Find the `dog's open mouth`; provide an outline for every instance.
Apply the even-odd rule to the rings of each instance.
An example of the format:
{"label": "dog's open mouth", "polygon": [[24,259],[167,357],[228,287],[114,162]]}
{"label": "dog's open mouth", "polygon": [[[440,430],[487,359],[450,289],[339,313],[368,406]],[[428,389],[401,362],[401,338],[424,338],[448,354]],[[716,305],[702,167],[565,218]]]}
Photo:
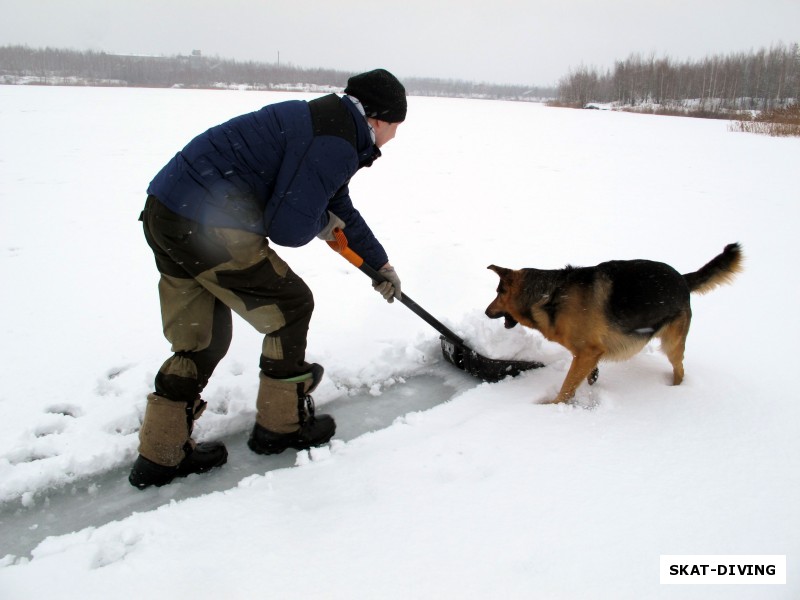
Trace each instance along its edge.
{"label": "dog's open mouth", "polygon": [[516,326],[518,323],[511,315],[505,312],[494,312],[488,309],[485,314],[490,318],[495,319],[504,318],[504,324],[505,328],[510,329]]}
{"label": "dog's open mouth", "polygon": [[504,324],[505,328],[510,329],[516,326],[518,323],[514,318],[507,314],[504,314]]}

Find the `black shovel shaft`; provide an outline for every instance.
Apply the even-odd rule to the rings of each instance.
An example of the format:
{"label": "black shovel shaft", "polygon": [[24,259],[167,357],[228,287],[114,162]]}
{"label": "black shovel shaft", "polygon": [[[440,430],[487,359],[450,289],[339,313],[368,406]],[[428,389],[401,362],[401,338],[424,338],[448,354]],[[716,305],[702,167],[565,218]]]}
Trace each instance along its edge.
{"label": "black shovel shaft", "polygon": [[[380,272],[369,265],[356,253],[348,247],[348,240],[341,229],[337,228],[333,232],[335,240],[328,241],[329,246],[334,250],[339,253],[347,260],[377,283],[388,281]],[[466,348],[464,340],[458,336],[419,305],[403,292],[399,301],[407,307],[444,336],[459,346]]]}
{"label": "black shovel shaft", "polygon": [[[399,301],[448,339],[456,343],[461,346],[465,346],[464,340],[457,335],[434,317],[404,292],[400,296]],[[359,269],[367,275],[374,281],[378,283],[388,281],[380,272],[363,262]]]}
{"label": "black shovel shaft", "polygon": [[[525,370],[542,367],[542,363],[530,361],[515,361],[491,359],[481,355],[471,348],[457,335],[436,319],[403,292],[400,302],[437,330],[441,335],[441,343],[443,354],[446,360],[458,368],[485,381],[495,382],[509,375],[514,376]],[[364,262],[358,268],[374,280],[379,283],[387,280],[384,276]]]}
{"label": "black shovel shaft", "polygon": [[[440,333],[442,349],[445,359],[458,368],[486,381],[495,382],[507,376],[514,376],[526,370],[542,367],[542,363],[531,361],[514,361],[490,359],[479,354],[467,346],[463,339],[453,332],[415,302],[407,294],[403,293],[399,301]],[[356,253],[348,247],[347,239],[341,229],[333,229],[334,240],[327,241],[331,248],[368,276],[375,282],[380,283],[388,281],[379,271],[370,266]]]}

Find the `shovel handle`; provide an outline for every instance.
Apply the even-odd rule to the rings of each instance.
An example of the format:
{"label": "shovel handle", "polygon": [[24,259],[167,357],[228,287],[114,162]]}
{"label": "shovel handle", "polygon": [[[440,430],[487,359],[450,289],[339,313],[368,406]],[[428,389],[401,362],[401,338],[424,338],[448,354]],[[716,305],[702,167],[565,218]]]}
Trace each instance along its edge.
{"label": "shovel handle", "polygon": [[[356,267],[360,269],[365,265],[363,258],[359,256],[356,252],[349,248],[347,239],[342,229],[338,228],[334,228],[333,233],[335,239],[332,241],[327,241],[328,245],[335,251],[342,255],[347,260]],[[383,281],[384,279],[381,275],[378,281]]]}
{"label": "shovel handle", "polygon": [[[335,239],[327,242],[332,249],[340,254],[347,260],[378,284],[388,280],[375,269],[366,263],[362,257],[349,247],[347,239],[343,231],[339,228],[334,228],[333,233]],[[399,300],[403,304],[435,329],[446,338],[460,346],[466,347],[464,340],[458,336],[419,305],[404,292]]]}

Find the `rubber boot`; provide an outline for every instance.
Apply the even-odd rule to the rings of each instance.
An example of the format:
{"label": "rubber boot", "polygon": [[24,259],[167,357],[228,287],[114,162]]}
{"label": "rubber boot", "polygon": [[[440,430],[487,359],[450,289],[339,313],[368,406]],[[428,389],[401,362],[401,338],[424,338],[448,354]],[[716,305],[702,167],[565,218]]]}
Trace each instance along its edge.
{"label": "rubber boot", "polygon": [[290,448],[301,450],[327,443],[333,437],[336,428],[334,419],[328,415],[316,415],[312,398],[310,392],[315,389],[322,377],[323,369],[319,364],[313,364],[309,373],[299,377],[281,380],[268,377],[262,371],[257,399],[257,419],[247,445],[257,454],[278,454]]}
{"label": "rubber boot", "polygon": [[208,442],[197,444],[190,438],[194,421],[201,415],[207,404],[198,397],[191,405],[169,399],[150,393],[140,434],[139,456],[135,462],[129,476],[129,482],[140,490],[152,486],[164,486],[177,477],[184,477],[194,473],[204,473],[227,462],[227,450],[222,442]]}

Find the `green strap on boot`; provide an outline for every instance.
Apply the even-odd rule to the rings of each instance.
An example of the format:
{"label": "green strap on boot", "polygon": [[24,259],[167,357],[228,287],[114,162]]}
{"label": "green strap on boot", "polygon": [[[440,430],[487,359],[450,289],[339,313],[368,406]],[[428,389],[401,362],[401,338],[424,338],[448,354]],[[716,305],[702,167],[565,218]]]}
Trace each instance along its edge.
{"label": "green strap on boot", "polygon": [[288,448],[303,449],[329,442],[335,431],[335,423],[332,417],[325,415],[316,415],[310,394],[318,385],[322,377],[324,370],[319,364],[312,364],[309,372],[293,377],[281,379],[272,378],[261,372],[260,381],[256,405],[257,409],[256,422],[248,444],[253,451],[262,454],[274,454],[282,452]]}

